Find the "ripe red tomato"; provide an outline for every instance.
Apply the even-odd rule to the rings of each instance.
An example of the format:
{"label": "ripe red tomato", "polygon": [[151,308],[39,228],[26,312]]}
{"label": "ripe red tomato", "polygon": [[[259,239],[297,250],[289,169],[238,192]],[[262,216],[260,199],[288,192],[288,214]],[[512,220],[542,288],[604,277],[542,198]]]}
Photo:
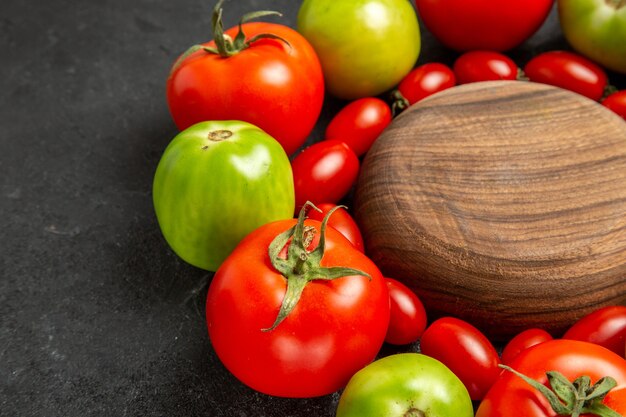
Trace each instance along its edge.
{"label": "ripe red tomato", "polygon": [[508,365],[524,350],[540,343],[553,339],[552,335],[543,329],[536,328],[532,328],[521,332],[512,338],[505,346],[502,351],[501,358],[501,362],[506,365]]}
{"label": "ripe red tomato", "polygon": [[515,62],[506,55],[492,51],[477,50],[467,52],[459,56],[453,65],[454,73],[459,84],[495,80],[517,80],[518,68]]}
{"label": "ripe red tomato", "polygon": [[[207,120],[242,120],[258,126],[279,141],[289,156],[296,151],[304,142],[316,123],[323,103],[324,89],[322,69],[314,50],[307,40],[294,30],[284,25],[254,22],[242,24],[242,29],[248,39],[264,33],[270,33],[285,40],[263,38],[250,43],[248,47],[226,58],[200,48],[175,64],[167,80],[167,99],[170,111],[177,126],[182,130],[195,123]],[[238,28],[234,27],[224,33],[235,40]],[[208,48],[217,48],[214,40],[200,46]],[[216,32],[216,38],[222,36]]]}
{"label": "ripe red tomato", "polygon": [[563,336],[564,339],[580,340],[600,345],[620,355],[624,355],[626,342],[626,306],[617,305],[601,308],[585,316],[572,325]]}
{"label": "ripe red tomato", "polygon": [[389,291],[390,303],[390,314],[389,327],[385,338],[385,342],[396,345],[403,345],[415,342],[422,336],[427,324],[427,315],[424,307],[421,301],[413,291],[400,282],[394,279],[385,277],[385,280]]}
{"label": "ripe red tomato", "polygon": [[420,16],[425,25],[434,36],[445,45],[458,51],[475,50],[479,49],[501,51],[509,50],[525,41],[540,27],[548,15],[553,5],[553,0],[510,0],[506,1],[496,0],[416,0],[416,5]]}
{"label": "ripe red tomato", "polygon": [[373,143],[383,131],[390,123],[392,119],[391,110],[386,102],[378,98],[372,97],[366,97],[351,102],[340,110],[331,120],[327,127],[325,134],[325,139],[336,139],[345,142],[354,152],[357,156],[361,156],[367,152]]}
{"label": "ripe red tomato", "polygon": [[[242,382],[256,390],[269,395],[287,397],[311,397],[329,394],[343,388],[352,375],[374,359],[383,343],[389,320],[389,294],[382,274],[370,259],[356,249],[343,235],[331,228],[325,229],[325,240],[321,239],[321,223],[301,216],[298,221],[293,219],[268,223],[248,235],[222,264],[212,279],[207,296],[206,313],[209,336],[216,353],[227,369]],[[311,226],[317,231],[309,245],[305,226]],[[337,267],[349,267],[347,271],[337,271]]]}
{"label": "ripe red tomato", "polygon": [[602,100],[601,104],[608,108],[626,120],[626,90],[622,90],[609,95],[603,100]]}
{"label": "ripe red tomato", "polygon": [[603,95],[608,79],[604,70],[596,64],[584,57],[567,51],[548,51],[534,57],[525,65],[524,70],[525,74],[531,81],[548,84],[572,91],[585,96],[593,100],[598,101]]}
{"label": "ripe red tomato", "polygon": [[420,342],[421,352],[440,361],[456,374],[466,387],[472,400],[478,400],[482,399],[502,371],[499,367],[500,361],[497,351],[485,335],[472,325],[462,320],[450,317],[443,317],[433,322],[425,331],[421,337]]}
{"label": "ripe red tomato", "polygon": [[[340,207],[334,211],[327,224],[332,227],[346,237],[354,246],[359,251],[364,252],[364,244],[362,235],[354,219],[350,215],[347,210],[342,207]],[[310,209],[307,214],[310,219],[321,221],[329,211],[336,207],[336,204],[332,203],[323,203],[315,205],[320,211]]]}
{"label": "ripe red tomato", "polygon": [[399,91],[409,104],[413,104],[428,96],[445,89],[452,87],[456,84],[455,76],[452,70],[446,65],[439,63],[427,63],[417,67],[404,77],[398,86]]}
{"label": "ripe red tomato", "polygon": [[357,156],[344,142],[337,140],[324,140],[307,147],[292,160],[292,166],[295,190],[296,209],[299,210],[308,200],[314,204],[325,203],[336,203],[347,194],[358,176],[359,168],[359,161]]}

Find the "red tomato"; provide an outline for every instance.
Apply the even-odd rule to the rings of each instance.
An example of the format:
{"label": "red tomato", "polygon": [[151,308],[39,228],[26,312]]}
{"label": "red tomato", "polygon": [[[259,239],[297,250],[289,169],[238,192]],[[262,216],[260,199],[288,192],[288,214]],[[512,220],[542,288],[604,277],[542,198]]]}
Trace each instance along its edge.
{"label": "red tomato", "polygon": [[[312,47],[304,37],[289,27],[277,24],[253,22],[243,24],[242,29],[248,39],[263,33],[270,33],[287,41],[266,38],[251,42],[250,46],[231,56],[225,57],[200,49],[184,58],[174,66],[167,80],[167,99],[170,111],[178,128],[182,130],[197,122],[209,120],[237,120],[246,121],[261,128],[281,143],[287,154],[291,155],[302,145],[313,128],[321,111],[324,95],[323,75],[320,63]],[[234,27],[224,32],[234,40],[238,29]],[[210,48],[216,48],[215,41],[201,45]]]}
{"label": "red tomato", "polygon": [[622,90],[611,94],[602,100],[601,104],[608,108],[626,120],[626,90]]}
{"label": "red tomato", "polygon": [[344,142],[337,140],[325,140],[307,147],[292,160],[292,166],[295,190],[296,207],[298,211],[308,200],[315,204],[324,203],[335,203],[345,196],[357,178],[360,164],[357,156]]}
{"label": "red tomato", "polygon": [[[325,247],[319,250],[322,241],[320,237],[320,222],[307,219],[303,225],[314,227],[317,232],[306,249],[306,239],[296,226],[293,236],[284,233],[297,224],[297,220],[291,219],[266,224],[245,237],[216,272],[211,282],[207,297],[206,310],[208,333],[216,353],[227,369],[242,382],[256,390],[269,395],[287,397],[311,397],[329,394],[343,388],[352,375],[374,360],[384,340],[389,320],[389,295],[384,279],[372,261],[356,249],[343,235],[331,228],[325,230]],[[330,279],[334,267],[349,267],[349,274],[343,272]],[[276,326],[277,318],[288,306],[294,306]],[[279,254],[289,244],[287,260]],[[354,275],[355,268],[371,276]]]}
{"label": "red tomato", "polygon": [[580,340],[597,344],[602,346],[620,355],[624,355],[626,342],[626,306],[618,306],[620,305],[601,308],[585,316],[579,320],[567,330],[563,336],[564,339]]}
{"label": "red tomato", "polygon": [[438,360],[454,372],[467,388],[472,400],[481,400],[498,377],[501,371],[499,367],[500,361],[497,351],[485,335],[472,325],[462,320],[450,317],[443,317],[433,322],[425,331],[420,340],[420,346],[421,352]]}
{"label": "red tomato", "polygon": [[[524,351],[511,363],[511,368],[547,386],[547,371],[558,371],[570,382],[584,375],[590,377],[592,385],[602,377],[609,376],[615,379],[617,384],[601,402],[621,415],[626,415],[626,361],[603,347],[585,342],[559,339],[543,342]],[[505,370],[478,407],[476,417],[553,417],[558,416],[541,392],[518,376]],[[596,414],[586,413],[580,416],[590,417]],[[571,412],[563,415],[572,415]]]}
{"label": "red tomato", "polygon": [[478,50],[464,53],[457,58],[453,67],[457,82],[461,84],[484,81],[497,80],[517,80],[518,68],[514,61],[505,55],[500,53],[491,51]]}
{"label": "red tomato", "polygon": [[434,36],[445,45],[458,51],[475,50],[479,49],[501,51],[509,50],[525,41],[540,27],[548,15],[553,5],[553,0],[510,0],[506,1],[498,0],[416,0],[416,5],[420,16],[425,25]]}
{"label": "red tomato", "polygon": [[511,339],[504,347],[501,356],[501,362],[506,365],[509,365],[520,353],[528,348],[540,343],[553,339],[552,335],[543,329],[536,328],[532,328],[521,332]]}
{"label": "red tomato", "polygon": [[354,100],[341,109],[331,120],[327,127],[325,134],[325,139],[336,139],[345,142],[354,152],[357,156],[361,156],[367,152],[373,143],[383,131],[390,123],[392,119],[391,110],[386,102],[378,98],[371,97]]}
{"label": "red tomato", "polygon": [[584,57],[567,51],[548,51],[534,57],[528,62],[524,68],[525,74],[531,81],[548,84],[572,91],[585,96],[593,100],[598,101],[603,95],[608,79],[604,70],[596,64]]}
{"label": "red tomato", "polygon": [[[342,207],[340,207],[333,212],[332,216],[329,217],[328,224],[347,238],[354,246],[359,251],[364,252],[364,244],[362,235],[354,219],[350,215],[347,210]],[[323,203],[315,205],[320,211],[310,209],[307,214],[310,219],[322,221],[327,213],[337,205],[333,203]]]}
{"label": "red tomato", "polygon": [[452,87],[456,84],[455,76],[452,70],[446,65],[439,63],[426,63],[414,69],[404,77],[398,86],[398,89],[402,95],[410,104],[414,104],[422,99],[439,91]]}
{"label": "red tomato", "polygon": [[390,302],[390,319],[385,342],[396,345],[403,345],[412,343],[418,340],[425,330],[427,322],[427,315],[422,303],[416,294],[406,286],[397,280],[390,278],[385,278],[389,292]]}

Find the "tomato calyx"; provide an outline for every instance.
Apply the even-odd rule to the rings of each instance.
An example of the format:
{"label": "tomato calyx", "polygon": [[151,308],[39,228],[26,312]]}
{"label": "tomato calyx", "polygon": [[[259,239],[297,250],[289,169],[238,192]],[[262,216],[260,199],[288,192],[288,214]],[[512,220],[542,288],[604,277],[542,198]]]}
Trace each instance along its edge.
{"label": "tomato calyx", "polygon": [[391,90],[390,97],[391,103],[392,116],[395,117],[405,110],[410,106],[410,103],[398,89]]}
{"label": "tomato calyx", "polygon": [[590,414],[602,417],[622,417],[620,414],[602,403],[604,398],[617,384],[614,378],[607,376],[599,379],[593,386],[589,377],[585,375],[581,376],[570,382],[564,375],[557,371],[547,371],[546,375],[551,388],[549,388],[538,381],[528,377],[508,366],[500,364],[500,367],[514,374],[522,379],[541,393],[549,402],[553,410],[560,416],[565,416],[578,417],[582,414]]}
{"label": "tomato calyx", "polygon": [[[270,331],[276,328],[291,312],[298,302],[306,285],[312,280],[332,280],[337,278],[355,275],[364,276],[371,280],[370,274],[353,268],[343,267],[324,267],[320,265],[324,254],[327,223],[329,218],[335,210],[344,206],[337,206],[330,210],[322,220],[319,242],[316,248],[311,251],[307,249],[312,240],[316,228],[304,226],[308,206],[320,211],[315,205],[307,201],[299,213],[297,224],[275,237],[269,246],[268,252],[273,267],[287,279],[287,288],[278,314],[271,328],[261,329],[265,331]],[[286,258],[282,256],[283,250],[287,245],[287,252]]]}

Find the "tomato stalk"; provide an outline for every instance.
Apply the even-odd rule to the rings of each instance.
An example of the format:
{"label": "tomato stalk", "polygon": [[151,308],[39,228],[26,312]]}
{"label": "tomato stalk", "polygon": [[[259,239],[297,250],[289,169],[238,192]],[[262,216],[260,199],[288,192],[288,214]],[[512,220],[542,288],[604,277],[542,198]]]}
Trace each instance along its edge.
{"label": "tomato stalk", "polygon": [[405,110],[410,106],[409,102],[397,88],[391,91],[390,95],[392,114],[393,117],[395,117]]}
{"label": "tomato stalk", "polygon": [[[312,239],[315,228],[304,225],[307,210],[309,206],[319,211],[313,204],[307,201],[299,213],[298,220],[295,226],[276,236],[269,246],[268,252],[273,267],[287,279],[287,288],[278,314],[274,323],[270,328],[262,329],[264,331],[270,331],[274,329],[287,317],[297,304],[306,285],[313,280],[331,280],[342,277],[356,275],[364,276],[371,279],[370,275],[365,272],[356,269],[345,267],[321,267],[321,261],[323,257],[325,248],[325,238],[328,219],[333,212],[343,206],[338,206],[330,210],[322,220],[319,242],[316,248],[311,251],[307,249]],[[288,244],[286,258],[280,255]]]}

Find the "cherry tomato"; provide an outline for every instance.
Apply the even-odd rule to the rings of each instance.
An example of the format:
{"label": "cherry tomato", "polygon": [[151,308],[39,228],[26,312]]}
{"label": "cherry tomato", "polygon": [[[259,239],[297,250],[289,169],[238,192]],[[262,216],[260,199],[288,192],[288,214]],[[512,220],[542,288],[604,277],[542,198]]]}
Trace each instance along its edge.
{"label": "cherry tomato", "polygon": [[620,355],[624,354],[626,342],[626,306],[607,306],[599,309],[585,316],[579,320],[567,330],[563,336],[564,339],[568,339],[586,341],[600,345]]}
{"label": "cherry tomato", "polygon": [[585,96],[593,100],[598,101],[603,95],[608,79],[604,70],[596,64],[584,57],[567,51],[549,51],[538,55],[533,58],[525,65],[524,70],[525,74],[531,81],[548,84],[572,91]]}
{"label": "cherry tomato", "polygon": [[398,89],[402,95],[410,104],[414,104],[422,99],[439,91],[452,87],[456,84],[455,76],[452,70],[446,65],[439,63],[426,63],[414,69],[404,77],[398,86]]}
{"label": "cherry tomato", "polygon": [[423,304],[415,293],[402,283],[394,279],[385,277],[389,292],[390,300],[390,319],[385,342],[396,345],[404,345],[417,341],[423,333],[426,327],[427,321],[427,316]]}
{"label": "cherry tomato", "polygon": [[358,156],[344,142],[337,140],[324,140],[307,147],[292,160],[292,167],[294,179],[296,207],[298,211],[308,200],[314,204],[325,203],[336,203],[347,194],[358,176],[359,166]]}
{"label": "cherry tomato", "polygon": [[440,361],[454,372],[464,384],[473,400],[478,400],[482,399],[502,371],[499,367],[500,361],[497,351],[485,335],[472,325],[462,320],[451,317],[443,317],[435,321],[425,330],[420,340],[420,348],[423,353]]}
{"label": "cherry tomato", "polygon": [[622,90],[611,94],[602,100],[601,104],[608,108],[626,120],[626,90]]}
{"label": "cherry tomato", "polygon": [[[364,244],[362,235],[354,219],[350,215],[347,210],[342,207],[338,207],[333,213],[328,221],[328,225],[338,231],[348,239],[358,251],[364,252]],[[332,203],[322,203],[315,206],[321,211],[310,209],[307,214],[310,219],[322,221],[326,214],[336,207],[336,204]]]}
{"label": "cherry tomato", "polygon": [[504,347],[501,356],[501,362],[506,365],[509,365],[513,360],[516,357],[523,351],[528,348],[543,342],[553,339],[552,335],[543,329],[536,328],[532,328],[521,332],[511,339]]}
{"label": "cherry tomato", "polygon": [[518,68],[514,61],[505,55],[497,52],[491,51],[477,50],[467,52],[458,57],[453,65],[454,73],[459,84],[463,84],[475,82],[495,80],[517,80]]}

